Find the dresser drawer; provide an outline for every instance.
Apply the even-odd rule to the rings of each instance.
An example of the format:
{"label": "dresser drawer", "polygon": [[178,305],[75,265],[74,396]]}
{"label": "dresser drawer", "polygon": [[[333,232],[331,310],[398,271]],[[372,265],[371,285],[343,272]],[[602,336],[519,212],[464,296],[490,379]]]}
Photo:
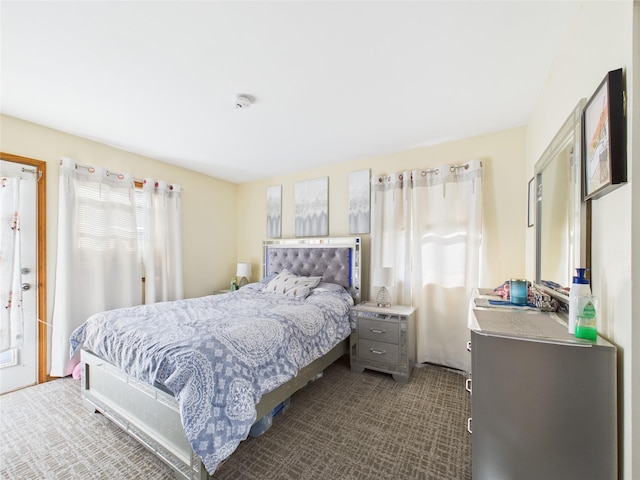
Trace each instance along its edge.
{"label": "dresser drawer", "polygon": [[399,324],[395,322],[380,321],[367,318],[359,318],[358,323],[358,335],[360,339],[364,339],[382,342],[397,344],[399,343]]}
{"label": "dresser drawer", "polygon": [[360,339],[359,342],[359,355],[361,359],[383,363],[395,366],[399,364],[399,347],[397,344],[393,344]]}

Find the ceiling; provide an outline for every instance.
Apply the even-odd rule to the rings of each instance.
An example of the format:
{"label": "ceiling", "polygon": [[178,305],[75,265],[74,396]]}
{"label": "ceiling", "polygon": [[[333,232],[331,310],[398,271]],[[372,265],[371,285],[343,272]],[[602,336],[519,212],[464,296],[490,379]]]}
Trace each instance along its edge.
{"label": "ceiling", "polygon": [[[1,47],[0,109],[2,113],[237,183],[243,183],[302,170],[523,126],[527,124],[573,10],[576,1],[270,1],[13,2],[3,0],[0,5]],[[235,108],[235,95],[243,93],[253,97],[253,104],[244,110]]]}

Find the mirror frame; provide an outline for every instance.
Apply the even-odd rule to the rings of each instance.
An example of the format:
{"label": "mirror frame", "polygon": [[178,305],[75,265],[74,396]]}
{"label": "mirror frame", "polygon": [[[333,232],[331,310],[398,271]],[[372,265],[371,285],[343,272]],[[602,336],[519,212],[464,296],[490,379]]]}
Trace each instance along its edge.
{"label": "mirror frame", "polygon": [[573,185],[573,193],[570,199],[571,204],[569,210],[572,214],[570,238],[569,279],[574,275],[575,267],[591,268],[591,201],[582,201],[582,166],[581,162],[582,136],[582,113],[587,100],[583,98],[578,103],[535,165],[534,170],[536,199],[535,226],[535,283],[538,288],[559,301],[561,311],[568,312],[569,291],[559,291],[541,284],[541,248],[542,188],[541,179],[544,170],[556,156],[560,154],[570,141],[573,143],[573,154],[570,167],[570,180]]}

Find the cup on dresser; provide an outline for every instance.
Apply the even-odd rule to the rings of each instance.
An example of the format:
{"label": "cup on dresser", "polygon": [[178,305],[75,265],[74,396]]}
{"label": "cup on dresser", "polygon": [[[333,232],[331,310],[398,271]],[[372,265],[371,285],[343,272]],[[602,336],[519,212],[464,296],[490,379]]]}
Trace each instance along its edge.
{"label": "cup on dresser", "polygon": [[528,283],[526,279],[510,279],[510,303],[517,305],[526,305],[528,296]]}

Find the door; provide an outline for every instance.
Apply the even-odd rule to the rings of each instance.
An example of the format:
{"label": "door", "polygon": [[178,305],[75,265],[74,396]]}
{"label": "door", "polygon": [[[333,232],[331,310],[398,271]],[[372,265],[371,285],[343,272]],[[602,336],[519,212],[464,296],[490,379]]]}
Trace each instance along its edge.
{"label": "door", "polygon": [[[0,308],[6,309],[8,302],[21,303],[21,308],[15,309],[17,316],[12,316],[10,321],[4,323],[4,334],[10,337],[22,336],[22,341],[17,348],[10,348],[0,352],[0,394],[37,383],[38,377],[38,335],[37,306],[38,302],[37,249],[37,191],[38,169],[33,166],[0,159],[1,199],[0,211],[2,216],[0,220],[0,259],[2,270],[2,276],[0,288],[2,295]],[[9,271],[16,271],[16,279],[11,287]],[[14,291],[11,299],[7,296],[10,289]]]}

